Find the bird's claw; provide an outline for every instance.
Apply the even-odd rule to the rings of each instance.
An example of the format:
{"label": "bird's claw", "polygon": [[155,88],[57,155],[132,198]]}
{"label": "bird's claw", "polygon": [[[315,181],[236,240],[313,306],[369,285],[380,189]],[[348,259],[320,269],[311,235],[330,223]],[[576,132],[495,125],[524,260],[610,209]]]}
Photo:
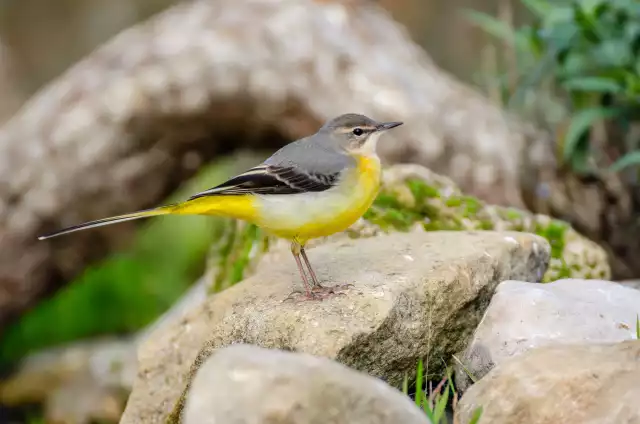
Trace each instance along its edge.
{"label": "bird's claw", "polygon": [[300,290],[295,290],[288,295],[283,301],[305,301],[322,300],[330,298],[334,296],[345,296],[344,290],[355,285],[348,283],[350,284],[344,284],[333,286],[328,286],[314,285],[309,292],[304,292]]}

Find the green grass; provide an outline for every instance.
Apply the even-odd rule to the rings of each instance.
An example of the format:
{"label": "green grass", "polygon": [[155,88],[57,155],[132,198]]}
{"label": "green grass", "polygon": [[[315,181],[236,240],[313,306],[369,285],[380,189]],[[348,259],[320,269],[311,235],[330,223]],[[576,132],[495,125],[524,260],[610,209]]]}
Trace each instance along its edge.
{"label": "green grass", "polygon": [[[80,339],[108,334],[135,332],[152,322],[170,307],[202,273],[210,246],[218,228],[227,222],[221,218],[194,216],[170,216],[143,220],[132,244],[126,249],[90,266],[80,275],[50,298],[43,301],[14,324],[6,329],[0,340],[0,363],[13,362],[36,350]],[[226,159],[207,166],[165,201],[170,202],[183,199],[194,192],[210,187],[255,162],[255,156],[245,156],[240,158]]]}
{"label": "green grass", "polygon": [[[451,401],[454,412],[458,399],[458,394],[455,389],[452,379],[450,369],[446,368],[446,375],[435,388],[431,388],[426,376],[424,369],[423,361],[421,359],[417,365],[415,382],[412,386],[415,390],[413,399],[417,407],[421,408],[433,424],[448,424],[448,419],[446,413],[447,407]],[[474,412],[468,424],[477,424],[482,414],[482,408],[478,407]],[[405,395],[410,396],[410,387],[407,373],[405,375],[402,391]],[[428,390],[424,389],[429,385]]]}

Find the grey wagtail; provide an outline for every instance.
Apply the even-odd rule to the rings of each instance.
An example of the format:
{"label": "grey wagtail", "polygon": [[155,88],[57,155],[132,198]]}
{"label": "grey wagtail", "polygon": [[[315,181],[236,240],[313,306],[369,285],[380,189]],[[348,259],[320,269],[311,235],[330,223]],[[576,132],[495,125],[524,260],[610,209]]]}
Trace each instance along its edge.
{"label": "grey wagtail", "polygon": [[[377,122],[360,114],[345,114],[326,122],[317,133],[290,143],[277,151],[261,164],[217,186],[197,194],[182,202],[84,223],[39,238],[40,240],[85,229],[146,217],[175,214],[180,215],[213,215],[230,217],[247,221],[274,235],[291,241],[291,250],[304,283],[307,299],[334,292],[332,288],[326,288],[320,284],[309,262],[304,247],[308,240],[330,235],[345,230],[361,217],[371,205],[378,192],[381,179],[381,164],[376,152],[377,140],[383,132],[403,124],[399,122]],[[311,285],[303,268],[301,256],[308,269]]]}

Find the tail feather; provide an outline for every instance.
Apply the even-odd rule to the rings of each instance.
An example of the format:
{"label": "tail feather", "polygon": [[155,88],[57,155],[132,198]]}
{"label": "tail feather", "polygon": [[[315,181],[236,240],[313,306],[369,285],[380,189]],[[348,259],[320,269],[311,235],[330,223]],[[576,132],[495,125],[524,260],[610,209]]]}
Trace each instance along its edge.
{"label": "tail feather", "polygon": [[171,213],[173,207],[171,205],[148,209],[135,212],[92,221],[70,227],[45,235],[38,237],[38,240],[43,240],[70,233],[87,229],[119,223],[148,217],[164,215]]}

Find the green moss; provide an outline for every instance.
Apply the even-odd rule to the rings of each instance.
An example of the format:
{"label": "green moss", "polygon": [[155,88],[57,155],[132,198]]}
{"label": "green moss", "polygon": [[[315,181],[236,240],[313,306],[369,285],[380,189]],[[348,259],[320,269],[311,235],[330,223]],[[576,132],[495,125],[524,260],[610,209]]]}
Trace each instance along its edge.
{"label": "green moss", "polygon": [[547,273],[543,279],[544,284],[545,283],[557,280],[559,279],[570,278],[575,275],[570,266],[568,266],[566,262],[563,258],[559,258],[559,266],[554,266],[550,267],[550,272]]}
{"label": "green moss", "polygon": [[432,186],[421,180],[411,179],[406,182],[407,185],[417,202],[421,202],[425,199],[432,198],[439,198],[440,194],[439,190],[435,187]]}
{"label": "green moss", "polygon": [[465,216],[471,215],[475,215],[482,209],[483,205],[478,199],[470,196],[463,196],[462,201],[464,208]]}
{"label": "green moss", "polygon": [[216,262],[216,268],[217,272],[214,274],[212,287],[214,291],[219,291],[224,286],[228,276],[228,271],[227,262],[237,238],[237,226],[230,222],[229,221],[228,225],[222,226],[218,232],[217,236],[218,242],[213,245],[212,254],[210,255]]}
{"label": "green moss", "polygon": [[269,237],[256,226],[235,220],[228,220],[223,230],[218,235],[219,242],[213,245],[210,253],[211,262],[214,267],[213,282],[210,286],[210,293],[219,292],[242,280],[245,276],[247,268],[251,263],[255,256],[267,250],[269,245]]}
{"label": "green moss", "polygon": [[235,284],[243,279],[244,273],[250,259],[250,255],[256,244],[259,244],[260,232],[258,228],[254,225],[247,225],[242,234],[243,245],[238,258],[233,262],[232,273],[230,280],[231,284]]}
{"label": "green moss", "polygon": [[462,204],[462,200],[460,197],[456,196],[452,196],[445,199],[445,205],[448,207],[458,207]]}
{"label": "green moss", "polygon": [[565,233],[570,227],[567,223],[557,220],[552,220],[546,225],[536,224],[535,233],[547,239],[551,246],[551,257],[556,258],[562,258],[565,247]]}
{"label": "green moss", "polygon": [[513,208],[505,208],[504,211],[504,215],[506,219],[513,220],[519,220],[523,218],[523,213]]}
{"label": "green moss", "polygon": [[[404,193],[403,189],[397,186],[383,188],[373,207],[364,215],[364,219],[385,231],[396,230],[403,231],[412,227],[416,222],[420,222],[426,231],[436,231],[447,230],[452,231],[469,229],[480,230],[493,230],[498,227],[510,230],[535,233],[547,239],[551,247],[552,263],[542,281],[547,281],[574,276],[579,278],[598,265],[579,262],[569,264],[565,257],[566,239],[569,230],[575,237],[575,232],[570,225],[562,221],[542,216],[535,216],[529,212],[513,208],[488,205],[473,196],[459,195],[456,187],[442,186],[438,187],[419,180],[412,179],[404,182],[416,201],[408,203],[413,206],[403,206],[394,193]],[[440,195],[444,190],[455,193],[448,196]],[[606,268],[609,264],[603,264]],[[603,271],[598,273],[607,274]]]}
{"label": "green moss", "polygon": [[396,197],[391,194],[387,193],[381,193],[375,198],[373,205],[382,208],[390,208],[401,209],[402,205],[401,204]]}
{"label": "green moss", "polygon": [[494,228],[494,224],[491,220],[487,219],[484,219],[480,220],[480,229],[483,230],[488,231],[493,229]]}

